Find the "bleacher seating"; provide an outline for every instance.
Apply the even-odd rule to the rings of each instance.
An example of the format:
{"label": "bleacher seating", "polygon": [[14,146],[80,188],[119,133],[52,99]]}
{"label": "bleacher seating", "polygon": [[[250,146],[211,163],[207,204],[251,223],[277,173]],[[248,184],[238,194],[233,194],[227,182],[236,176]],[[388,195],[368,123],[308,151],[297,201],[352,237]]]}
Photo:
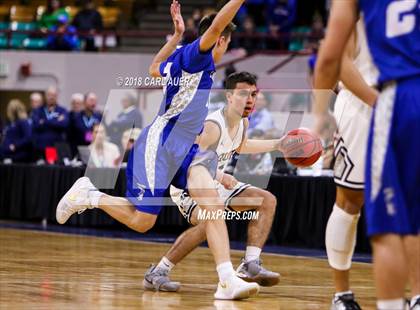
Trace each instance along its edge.
{"label": "bleacher seating", "polygon": [[117,7],[111,7],[99,6],[98,10],[102,17],[103,21],[103,25],[105,29],[112,29],[116,27],[118,23],[120,14],[121,14],[121,10]]}
{"label": "bleacher seating", "polygon": [[28,23],[33,21],[35,16],[36,11],[36,7],[23,5],[14,5],[10,7],[10,21],[13,22],[24,22]]}

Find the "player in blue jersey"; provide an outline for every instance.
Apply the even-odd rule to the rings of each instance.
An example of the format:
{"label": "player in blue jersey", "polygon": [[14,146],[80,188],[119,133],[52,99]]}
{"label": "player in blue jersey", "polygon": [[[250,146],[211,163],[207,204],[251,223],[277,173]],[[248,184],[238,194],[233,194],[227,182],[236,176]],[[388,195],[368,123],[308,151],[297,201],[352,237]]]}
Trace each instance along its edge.
{"label": "player in blue jersey", "polygon": [[[201,131],[208,112],[207,105],[215,71],[215,63],[219,62],[227,49],[234,26],[231,21],[245,0],[230,0],[218,13],[202,18],[199,27],[199,38],[186,46],[177,47],[185,28],[178,2],[174,0],[171,6],[171,13],[175,28],[175,33],[154,58],[149,70],[150,76],[167,78],[169,82],[165,88],[165,95],[158,114],[151,124],[144,128],[130,155],[127,167],[127,198],[113,197],[99,192],[86,177],[79,179],[60,201],[57,208],[56,215],[58,223],[65,223],[70,216],[76,212],[81,212],[87,208],[100,208],[117,220],[139,232],[145,232],[152,228],[162,207],[169,203],[169,189],[171,184],[179,188],[187,189],[201,207],[209,211],[224,209],[224,204],[215,187],[213,179],[216,172],[217,158],[211,153],[200,153],[195,140]],[[248,283],[236,276],[231,262],[228,236],[225,221],[221,218],[206,222],[205,229],[209,246],[214,256],[220,281],[215,297],[219,299],[239,299],[246,298],[258,294],[259,286],[255,283]]]}
{"label": "player in blue jersey", "polygon": [[374,109],[368,140],[365,199],[367,227],[373,249],[374,272],[377,295],[377,307],[381,310],[389,309],[398,310],[406,309],[404,298],[405,288],[409,276],[412,296],[409,309],[420,310],[420,144],[420,140],[417,136],[420,131],[420,0],[359,0],[359,8],[356,0],[339,1],[335,0],[332,7],[326,38],[321,48],[315,73],[315,111],[318,121],[322,123],[328,109],[325,91],[333,88],[339,75],[342,56],[347,41],[354,27],[360,9],[364,20],[369,47],[374,61],[379,71],[378,85],[380,85],[380,93]]}

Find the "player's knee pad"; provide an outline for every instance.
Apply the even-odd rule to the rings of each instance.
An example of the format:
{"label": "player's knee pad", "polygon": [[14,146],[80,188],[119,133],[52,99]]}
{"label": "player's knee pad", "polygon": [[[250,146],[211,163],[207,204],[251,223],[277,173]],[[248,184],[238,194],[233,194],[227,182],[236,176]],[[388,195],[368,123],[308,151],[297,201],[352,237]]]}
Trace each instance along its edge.
{"label": "player's knee pad", "polygon": [[328,260],[331,267],[338,270],[348,270],[351,266],[351,262],[356,242],[357,225],[360,215],[352,215],[347,213],[336,205],[334,205],[333,210],[329,218],[326,230],[326,237],[325,237]]}
{"label": "player's knee pad", "polygon": [[205,167],[209,172],[213,179],[216,177],[217,168],[218,164],[218,157],[216,152],[212,150],[207,150],[205,151],[201,151],[196,154],[192,162],[191,161],[191,166],[196,166],[201,165]]}

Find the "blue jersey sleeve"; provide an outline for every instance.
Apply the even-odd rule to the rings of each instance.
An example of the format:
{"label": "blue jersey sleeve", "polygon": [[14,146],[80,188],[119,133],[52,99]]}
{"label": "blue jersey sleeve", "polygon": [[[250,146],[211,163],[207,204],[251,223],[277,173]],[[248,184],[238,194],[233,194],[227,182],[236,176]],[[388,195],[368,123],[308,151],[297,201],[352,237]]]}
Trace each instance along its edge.
{"label": "blue jersey sleeve", "polygon": [[212,48],[205,52],[200,52],[200,42],[201,36],[193,42],[185,46],[182,51],[182,56],[181,65],[182,69],[190,73],[195,73],[207,70],[211,70],[214,66],[213,58],[212,53]]}

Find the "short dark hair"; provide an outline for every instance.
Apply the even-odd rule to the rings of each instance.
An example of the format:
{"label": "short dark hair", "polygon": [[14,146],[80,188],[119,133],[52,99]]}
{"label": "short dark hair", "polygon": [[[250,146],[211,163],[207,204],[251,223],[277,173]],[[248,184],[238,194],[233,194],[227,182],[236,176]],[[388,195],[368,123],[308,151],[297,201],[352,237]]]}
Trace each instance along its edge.
{"label": "short dark hair", "polygon": [[236,88],[237,83],[242,83],[240,82],[246,83],[250,85],[257,85],[257,76],[248,72],[243,71],[241,72],[236,72],[231,74],[226,78],[225,83],[225,89],[228,90],[232,90]]}
{"label": "short dark hair", "polygon": [[[211,13],[211,14],[204,16],[201,20],[198,27],[198,32],[199,36],[202,36],[210,27],[217,14],[218,13]],[[227,36],[234,32],[236,28],[236,25],[232,22],[225,27],[225,28],[222,33],[222,35]]]}

